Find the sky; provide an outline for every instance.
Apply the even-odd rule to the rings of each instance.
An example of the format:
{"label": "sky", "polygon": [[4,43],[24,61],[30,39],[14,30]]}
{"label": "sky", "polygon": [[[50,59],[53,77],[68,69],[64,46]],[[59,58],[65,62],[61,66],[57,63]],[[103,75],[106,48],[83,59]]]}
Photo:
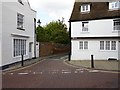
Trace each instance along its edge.
{"label": "sky", "polygon": [[36,12],[37,10],[37,19],[40,19],[41,21],[41,25],[43,26],[47,24],[52,21],[55,21],[59,19],[62,20],[62,16],[65,20],[65,22],[67,25],[68,27],[69,23],[68,22],[71,15],[74,3],[74,0],[29,0],[29,1],[31,8],[35,10]]}

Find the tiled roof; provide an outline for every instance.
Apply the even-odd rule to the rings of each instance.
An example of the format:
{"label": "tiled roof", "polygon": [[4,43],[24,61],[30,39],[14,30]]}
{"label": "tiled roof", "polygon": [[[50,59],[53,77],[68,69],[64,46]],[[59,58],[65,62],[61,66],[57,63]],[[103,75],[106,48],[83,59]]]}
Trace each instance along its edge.
{"label": "tiled roof", "polygon": [[[76,0],[74,4],[73,10],[70,18],[70,21],[80,21],[91,20],[109,18],[120,18],[120,9],[118,10],[111,10],[113,11],[109,10],[109,3],[107,2],[76,2],[81,0]],[[83,13],[85,14],[81,13],[80,9],[81,11],[81,7],[79,7],[83,4],[86,4],[84,3],[89,4],[90,4],[90,8],[91,6],[90,11],[89,13]]]}

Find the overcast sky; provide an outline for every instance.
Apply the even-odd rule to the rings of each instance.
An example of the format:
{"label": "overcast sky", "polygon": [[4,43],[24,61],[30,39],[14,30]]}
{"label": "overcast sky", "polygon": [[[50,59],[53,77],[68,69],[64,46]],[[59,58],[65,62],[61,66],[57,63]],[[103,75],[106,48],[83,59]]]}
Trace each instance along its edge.
{"label": "overcast sky", "polygon": [[45,25],[50,22],[54,20],[62,19],[63,16],[65,18],[65,22],[68,26],[68,22],[73,8],[74,0],[29,0],[30,4],[32,8],[33,9],[37,11],[37,19],[40,19],[42,23],[42,25]]}

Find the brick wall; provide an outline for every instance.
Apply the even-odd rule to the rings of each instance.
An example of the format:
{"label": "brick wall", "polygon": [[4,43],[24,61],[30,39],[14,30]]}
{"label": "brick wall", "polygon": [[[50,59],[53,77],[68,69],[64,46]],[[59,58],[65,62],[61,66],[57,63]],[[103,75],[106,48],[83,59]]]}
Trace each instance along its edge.
{"label": "brick wall", "polygon": [[40,41],[40,56],[42,57],[43,56],[47,56],[55,54],[66,53],[70,51],[70,46],[68,45],[58,44],[46,42],[42,43],[44,42],[41,43]]}

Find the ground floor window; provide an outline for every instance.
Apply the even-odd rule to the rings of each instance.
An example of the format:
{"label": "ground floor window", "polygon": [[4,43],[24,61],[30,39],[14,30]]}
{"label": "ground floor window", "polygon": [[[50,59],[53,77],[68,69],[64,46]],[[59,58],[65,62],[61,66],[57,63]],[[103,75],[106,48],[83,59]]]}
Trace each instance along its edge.
{"label": "ground floor window", "polygon": [[116,41],[100,41],[100,50],[116,50],[117,45],[116,47]]}
{"label": "ground floor window", "polygon": [[100,50],[104,50],[104,41],[100,41]]}
{"label": "ground floor window", "polygon": [[106,50],[110,50],[110,41],[106,41]]}
{"label": "ground floor window", "polygon": [[22,39],[14,39],[13,42],[14,50],[13,54],[14,52],[14,57],[22,55],[26,55],[26,40]]}
{"label": "ground floor window", "polygon": [[112,41],[111,44],[111,50],[116,50],[116,41]]}
{"label": "ground floor window", "polygon": [[80,50],[87,50],[88,48],[88,41],[80,41],[79,44],[80,44],[79,47]]}

